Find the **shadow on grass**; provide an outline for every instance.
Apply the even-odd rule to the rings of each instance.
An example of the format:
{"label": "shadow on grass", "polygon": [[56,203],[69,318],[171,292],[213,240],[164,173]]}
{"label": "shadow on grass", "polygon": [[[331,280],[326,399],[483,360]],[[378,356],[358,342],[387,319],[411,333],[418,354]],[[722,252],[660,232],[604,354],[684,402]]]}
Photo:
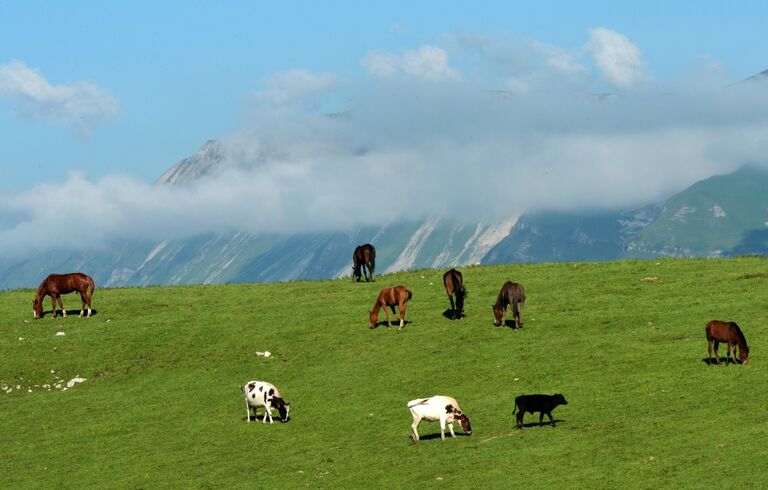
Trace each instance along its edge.
{"label": "shadow on grass", "polygon": [[[524,428],[529,427],[527,428],[543,426],[545,425],[550,426],[556,428],[556,425],[553,425],[553,423],[546,420],[541,423],[535,422],[523,423],[522,426]],[[564,422],[564,420],[560,419],[554,419],[554,423],[557,424]]]}
{"label": "shadow on grass", "polygon": [[[421,434],[419,442],[437,439],[439,441],[441,437],[439,432],[433,433],[422,435]],[[458,431],[454,433],[456,434],[456,438],[465,437],[471,437],[471,435]],[[452,438],[449,431],[446,429],[446,441]],[[409,439],[412,443],[412,437],[409,436]]]}
{"label": "shadow on grass", "polygon": [[[380,327],[378,326],[382,326],[386,329],[384,330],[389,329],[387,326],[387,321],[385,320],[383,321],[379,321],[374,327],[374,329]],[[399,319],[397,320],[393,320],[391,329],[395,329],[399,329]],[[404,321],[403,330],[408,325],[412,323],[411,321]],[[370,330],[370,325],[369,328]]]}
{"label": "shadow on grass", "polygon": [[[255,422],[262,424],[262,416],[260,415],[255,416],[250,414],[247,418],[245,417],[241,418],[242,421],[246,421]],[[273,416],[274,425],[280,423],[288,423],[294,417],[291,415],[288,422],[281,422],[279,415],[277,416]],[[269,418],[267,418],[267,422],[263,425],[269,425]]]}
{"label": "shadow on grass", "polygon": [[[515,323],[514,320],[506,319],[505,319],[503,327],[508,327],[514,329],[522,329],[524,325],[522,322],[519,327],[515,327]],[[502,327],[502,325],[498,325],[498,327]]]}
{"label": "shadow on grass", "polygon": [[461,317],[457,318],[456,319],[455,310],[449,309],[445,310],[442,314],[444,317],[450,320],[459,320],[462,318],[466,317],[466,315],[462,313]]}
{"label": "shadow on grass", "polygon": [[[731,359],[729,360],[721,356],[720,363],[721,365],[725,365],[734,364],[739,365],[743,363],[738,359]],[[719,365],[714,358],[702,358],[702,362],[708,365]]]}
{"label": "shadow on grass", "polygon": [[[68,317],[70,316],[79,317],[81,310],[66,310],[66,316]],[[44,311],[41,318],[52,318],[53,312],[51,311]],[[91,309],[91,316],[94,316],[98,314],[98,311],[95,309]],[[57,310],[58,312],[56,318],[62,318],[61,310]],[[87,314],[87,308],[83,316],[85,318]]]}

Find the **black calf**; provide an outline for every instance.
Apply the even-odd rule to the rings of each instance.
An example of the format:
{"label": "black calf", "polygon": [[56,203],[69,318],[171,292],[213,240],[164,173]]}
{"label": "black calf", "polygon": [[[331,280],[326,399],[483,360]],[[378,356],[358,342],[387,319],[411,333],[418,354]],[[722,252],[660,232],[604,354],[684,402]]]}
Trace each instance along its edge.
{"label": "black calf", "polygon": [[541,425],[545,414],[549,417],[552,427],[556,426],[553,418],[550,412],[559,405],[567,405],[567,401],[562,394],[549,395],[537,394],[525,395],[518,396],[515,400],[515,407],[513,414],[519,409],[517,416],[517,427],[522,429],[523,416],[525,412],[533,413],[536,412],[540,413],[539,425]]}

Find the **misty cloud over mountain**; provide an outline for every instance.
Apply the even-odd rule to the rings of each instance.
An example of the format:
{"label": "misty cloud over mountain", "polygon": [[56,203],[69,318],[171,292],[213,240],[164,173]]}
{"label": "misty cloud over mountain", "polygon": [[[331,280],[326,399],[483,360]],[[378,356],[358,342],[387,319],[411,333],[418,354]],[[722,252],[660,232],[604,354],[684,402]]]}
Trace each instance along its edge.
{"label": "misty cloud over mountain", "polygon": [[185,185],[152,185],[121,174],[94,180],[73,173],[65,182],[45,183],[15,195],[0,197],[0,256],[15,256],[52,248],[75,249],[103,244],[112,239],[176,239],[207,232],[295,233],[301,231],[343,230],[361,226],[446,215],[465,222],[493,222],[527,211],[624,208],[655,201],[713,174],[730,172],[746,163],[763,165],[768,145],[768,86],[760,80],[727,85],[721,73],[704,71],[673,85],[655,82],[646,71],[641,51],[620,33],[596,28],[582,47],[570,50],[531,41],[509,41],[478,36],[447,37],[438,44],[397,53],[371,52],[362,61],[366,76],[352,81],[332,73],[314,73],[299,69],[275,75],[249,100],[242,129],[220,138],[225,161],[203,177]]}

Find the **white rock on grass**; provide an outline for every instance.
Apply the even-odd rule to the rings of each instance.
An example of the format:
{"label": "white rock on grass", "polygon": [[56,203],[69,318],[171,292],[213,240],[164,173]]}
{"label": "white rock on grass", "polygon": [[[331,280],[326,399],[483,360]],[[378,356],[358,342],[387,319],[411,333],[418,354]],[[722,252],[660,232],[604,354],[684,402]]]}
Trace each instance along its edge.
{"label": "white rock on grass", "polygon": [[55,334],[57,336],[64,336],[66,335],[65,332],[61,331],[60,331]]}
{"label": "white rock on grass", "polygon": [[71,388],[75,386],[77,383],[81,383],[87,380],[84,378],[79,377],[79,375],[67,382],[66,386],[68,387],[66,388]]}

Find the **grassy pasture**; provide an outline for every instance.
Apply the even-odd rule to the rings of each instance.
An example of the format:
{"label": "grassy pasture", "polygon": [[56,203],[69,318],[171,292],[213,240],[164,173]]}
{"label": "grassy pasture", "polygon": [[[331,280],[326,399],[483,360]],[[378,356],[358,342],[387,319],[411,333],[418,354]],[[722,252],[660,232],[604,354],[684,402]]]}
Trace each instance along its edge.
{"label": "grassy pasture", "polygon": [[[768,482],[766,405],[768,333],[768,260],[749,257],[727,260],[661,260],[600,263],[540,264],[461,268],[469,292],[463,321],[450,321],[442,315],[449,305],[441,281],[443,270],[424,270],[381,276],[372,285],[345,280],[267,284],[99,289],[94,294],[95,317],[32,320],[32,290],[0,292],[0,384],[14,389],[0,394],[0,488],[203,488],[272,486],[337,488],[438,486],[495,488],[560,486],[608,488],[759,487]],[[412,444],[407,400],[436,394],[454,395],[472,421],[475,434],[441,442],[437,423],[422,422],[420,444]],[[707,366],[704,324],[714,318],[739,322],[751,347],[750,366]],[[247,423],[240,385],[254,378],[275,383],[292,406],[290,424]],[[380,287],[404,284],[414,292],[403,331],[367,328],[367,314]],[[553,411],[558,427],[529,425],[539,419],[527,414],[523,431],[514,429],[513,400],[518,394],[562,392],[570,403]],[[493,326],[490,306],[507,278],[524,283],[528,297],[522,330]],[[88,380],[65,391],[41,387],[78,376]],[[70,294],[63,299],[71,314],[79,307],[79,298]],[[265,349],[272,352],[270,359],[254,356]]]}

